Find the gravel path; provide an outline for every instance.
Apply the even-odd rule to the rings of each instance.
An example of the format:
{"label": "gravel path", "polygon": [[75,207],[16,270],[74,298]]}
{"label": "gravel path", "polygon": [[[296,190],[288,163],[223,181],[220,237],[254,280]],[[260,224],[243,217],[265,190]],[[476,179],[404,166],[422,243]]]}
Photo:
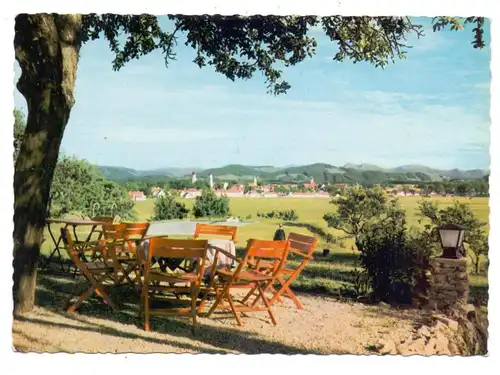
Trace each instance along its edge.
{"label": "gravel path", "polygon": [[[290,301],[274,305],[274,311],[278,320],[278,327],[271,324],[267,313],[252,313],[243,318],[244,326],[240,328],[230,316],[215,315],[210,319],[200,317],[200,330],[193,336],[190,322],[183,318],[152,318],[152,332],[145,332],[134,311],[126,308],[114,313],[102,305],[100,314],[91,314],[91,304],[83,305],[80,313],[66,313],[51,307],[38,307],[32,312],[15,320],[13,326],[13,342],[17,351],[56,352],[102,352],[121,353],[126,352],[145,353],[149,352],[178,353],[184,352],[197,353],[244,353],[249,354],[268,353],[371,354],[370,348],[382,338],[396,341],[406,339],[420,319],[420,311],[391,309],[378,306],[369,306],[357,303],[348,303],[322,297],[303,295],[301,299],[306,309],[298,311]],[[100,305],[99,300],[93,299],[92,305]]]}

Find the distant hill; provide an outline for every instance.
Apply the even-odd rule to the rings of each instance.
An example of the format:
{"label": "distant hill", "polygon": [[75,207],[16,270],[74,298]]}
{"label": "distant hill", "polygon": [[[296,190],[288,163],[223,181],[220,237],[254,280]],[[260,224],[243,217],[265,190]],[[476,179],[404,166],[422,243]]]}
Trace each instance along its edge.
{"label": "distant hill", "polygon": [[215,177],[222,175],[231,175],[248,178],[250,177],[253,178],[254,176],[258,177],[263,174],[268,173],[258,169],[262,167],[258,167],[246,166],[237,164],[228,165],[223,167],[209,169],[197,172],[197,176],[203,177],[211,174]]}
{"label": "distant hill", "polygon": [[367,170],[373,170],[394,173],[423,173],[429,176],[434,180],[451,179],[474,179],[481,178],[489,174],[489,170],[482,170],[478,169],[470,170],[461,170],[457,169],[447,170],[437,169],[421,165],[404,165],[393,168],[385,168],[370,164],[361,164],[357,165],[353,164],[347,164],[343,167],[349,166],[349,168]]}
{"label": "distant hill", "polygon": [[474,179],[481,178],[489,174],[488,171],[476,169],[472,170],[443,170],[417,165],[406,165],[393,168],[385,168],[370,164],[346,164],[340,167],[324,163],[317,163],[308,165],[283,167],[265,166],[249,166],[238,164],[227,165],[222,167],[203,170],[198,168],[164,168],[152,170],[138,170],[122,167],[102,166],[98,167],[105,177],[111,180],[120,181],[147,178],[172,178],[189,177],[194,169],[199,178],[207,178],[211,173],[216,180],[236,180],[243,183],[250,182],[255,177],[260,178],[272,183],[301,183],[308,182],[312,179],[319,183],[326,182],[341,182],[369,184],[375,184],[393,181],[404,182],[439,181],[449,179]]}

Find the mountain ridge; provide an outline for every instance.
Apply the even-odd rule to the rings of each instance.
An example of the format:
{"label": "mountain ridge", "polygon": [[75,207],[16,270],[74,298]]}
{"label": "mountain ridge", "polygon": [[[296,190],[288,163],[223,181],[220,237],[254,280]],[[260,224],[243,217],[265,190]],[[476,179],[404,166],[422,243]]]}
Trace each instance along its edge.
{"label": "mountain ridge", "polygon": [[238,164],[231,164],[216,168],[181,168],[169,167],[146,170],[138,170],[124,167],[108,166],[96,166],[106,178],[116,181],[123,181],[135,179],[189,178],[194,170],[198,178],[207,178],[211,173],[215,180],[237,180],[242,182],[260,178],[274,183],[287,182],[297,183],[308,182],[312,179],[318,182],[347,182],[370,183],[380,183],[388,181],[438,181],[450,179],[474,179],[481,178],[489,174],[489,170],[475,169],[468,170],[454,169],[439,169],[421,165],[405,165],[389,168],[367,163],[357,164],[347,163],[342,166],[336,166],[326,163],[316,163],[305,165],[297,165],[282,167],[275,167],[271,165],[253,166]]}

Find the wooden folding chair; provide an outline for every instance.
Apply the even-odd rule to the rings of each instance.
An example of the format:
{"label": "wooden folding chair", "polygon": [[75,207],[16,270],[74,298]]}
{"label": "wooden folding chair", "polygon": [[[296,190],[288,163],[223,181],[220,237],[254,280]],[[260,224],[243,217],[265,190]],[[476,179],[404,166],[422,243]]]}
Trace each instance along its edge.
{"label": "wooden folding chair", "polygon": [[[214,224],[196,223],[194,238],[197,239],[201,237],[211,239],[222,238],[230,240],[234,242],[236,241],[236,239],[238,228],[237,226],[231,226]],[[189,260],[185,266],[188,270],[190,267]],[[211,266],[207,264],[207,267]]]}
{"label": "wooden folding chair", "polygon": [[[268,301],[271,305],[277,302],[281,302],[281,297],[285,296],[291,299],[299,310],[304,308],[299,300],[291,290],[290,286],[299,275],[310,259],[312,259],[313,253],[318,243],[318,239],[314,237],[295,233],[290,233],[288,239],[290,242],[289,256],[284,266],[278,274],[276,278],[276,283],[279,285],[277,291],[272,284],[268,289],[274,296]],[[258,264],[253,259],[251,263],[261,271],[272,268],[272,265],[267,262],[262,262]],[[290,258],[300,259],[300,263],[296,268],[292,268],[289,261],[293,259]]]}
{"label": "wooden folding chair", "polygon": [[[102,298],[114,311],[118,308],[108,295],[104,282],[110,281],[112,286],[116,285],[116,270],[113,264],[100,261],[87,261],[83,253],[88,252],[94,253],[98,252],[102,253],[104,259],[108,259],[113,256],[112,251],[109,249],[107,241],[103,240],[96,241],[75,243],[72,239],[69,230],[65,228],[61,228],[61,236],[71,259],[77,268],[87,280],[90,285],[79,297],[76,302],[67,308],[67,312],[73,312],[94,292]],[[68,303],[70,303],[71,297]]]}
{"label": "wooden folding chair", "polygon": [[[118,243],[115,247],[116,258],[123,272],[120,282],[126,278],[133,286],[135,281],[130,278],[131,273],[135,273],[135,279],[140,287],[141,285],[141,267],[144,256],[142,249],[139,245],[143,240],[151,223],[145,222],[143,223],[127,223],[104,225],[103,228],[104,238],[113,243]],[[122,240],[126,244],[123,247]]]}
{"label": "wooden folding chair", "polygon": [[[96,216],[92,218],[93,221],[102,222],[109,224],[118,224],[120,219],[119,216]],[[90,236],[93,236],[91,235],[97,232],[98,236],[97,240],[100,240],[103,236],[103,231],[101,227],[95,226],[94,226],[91,231]],[[89,240],[91,239],[89,236]]]}
{"label": "wooden folding chair", "polygon": [[[150,238],[148,254],[148,259],[143,261],[144,269],[144,279],[141,296],[141,312],[144,308],[145,328],[146,332],[150,330],[149,315],[176,316],[187,316],[191,317],[193,325],[193,332],[197,327],[197,301],[199,296],[208,246],[208,240],[194,240],[172,239],[156,237]],[[174,273],[164,272],[160,269],[151,267],[152,257],[161,258],[183,259],[188,257],[195,260],[196,266],[194,272]],[[177,305],[187,304],[187,307],[175,309],[150,306],[150,302],[155,303],[167,302]],[[171,292],[175,294],[175,300],[165,301],[155,299],[158,295],[153,292]],[[178,299],[179,293],[190,293],[190,301]]]}
{"label": "wooden folding chair", "polygon": [[[215,259],[217,259],[217,252],[221,252],[239,263],[235,270],[224,269],[214,270],[217,282],[213,278],[210,288],[214,289],[217,296],[215,301],[206,316],[210,317],[215,310],[231,310],[239,326],[243,325],[239,315],[242,312],[248,312],[267,311],[274,325],[278,324],[267,299],[265,296],[265,292],[274,281],[279,272],[282,268],[288,254],[289,246],[289,241],[272,241],[252,239],[248,241],[246,252],[241,260],[231,254],[221,249],[217,249]],[[231,289],[241,289],[239,288],[250,289],[246,296],[241,301],[233,301],[233,297],[231,294]],[[266,260],[272,267],[262,272],[257,268],[251,266],[248,262],[252,259],[258,263],[262,260]],[[248,299],[249,294],[253,294],[255,290],[258,292],[254,299],[251,303],[245,303]],[[223,299],[227,299],[228,305],[221,305]],[[264,306],[258,306],[257,303],[261,298]],[[239,306],[234,303],[239,302]]]}
{"label": "wooden folding chair", "polygon": [[236,240],[236,238],[238,227],[234,226],[219,225],[213,224],[196,223],[196,226],[194,236],[195,240],[201,236],[210,236],[211,239],[215,236],[219,237],[229,237],[234,243]]}

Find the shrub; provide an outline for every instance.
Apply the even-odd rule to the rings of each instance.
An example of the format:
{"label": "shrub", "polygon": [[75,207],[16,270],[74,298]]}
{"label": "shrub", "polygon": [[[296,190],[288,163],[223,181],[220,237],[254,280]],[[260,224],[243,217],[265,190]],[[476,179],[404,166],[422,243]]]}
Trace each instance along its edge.
{"label": "shrub", "polygon": [[430,252],[428,244],[424,241],[427,237],[420,233],[409,234],[405,226],[404,220],[391,220],[382,225],[363,230],[356,238],[356,245],[360,251],[360,263],[367,273],[369,278],[373,299],[409,304],[418,290],[427,290],[426,275],[429,265]]}
{"label": "shrub", "polygon": [[154,211],[154,215],[153,220],[162,220],[183,219],[187,217],[189,211],[183,203],[176,201],[174,197],[170,195],[166,195],[155,200]]}
{"label": "shrub", "polygon": [[230,216],[230,211],[229,200],[227,196],[218,197],[213,190],[205,189],[207,190],[203,190],[201,196],[196,197],[195,202],[193,209],[193,213],[196,218],[207,217],[225,217]]}
{"label": "shrub", "polygon": [[295,210],[291,209],[293,210],[277,211],[272,211],[264,214],[258,213],[257,214],[258,217],[270,219],[279,219],[287,221],[294,221],[298,220],[298,216]]}

